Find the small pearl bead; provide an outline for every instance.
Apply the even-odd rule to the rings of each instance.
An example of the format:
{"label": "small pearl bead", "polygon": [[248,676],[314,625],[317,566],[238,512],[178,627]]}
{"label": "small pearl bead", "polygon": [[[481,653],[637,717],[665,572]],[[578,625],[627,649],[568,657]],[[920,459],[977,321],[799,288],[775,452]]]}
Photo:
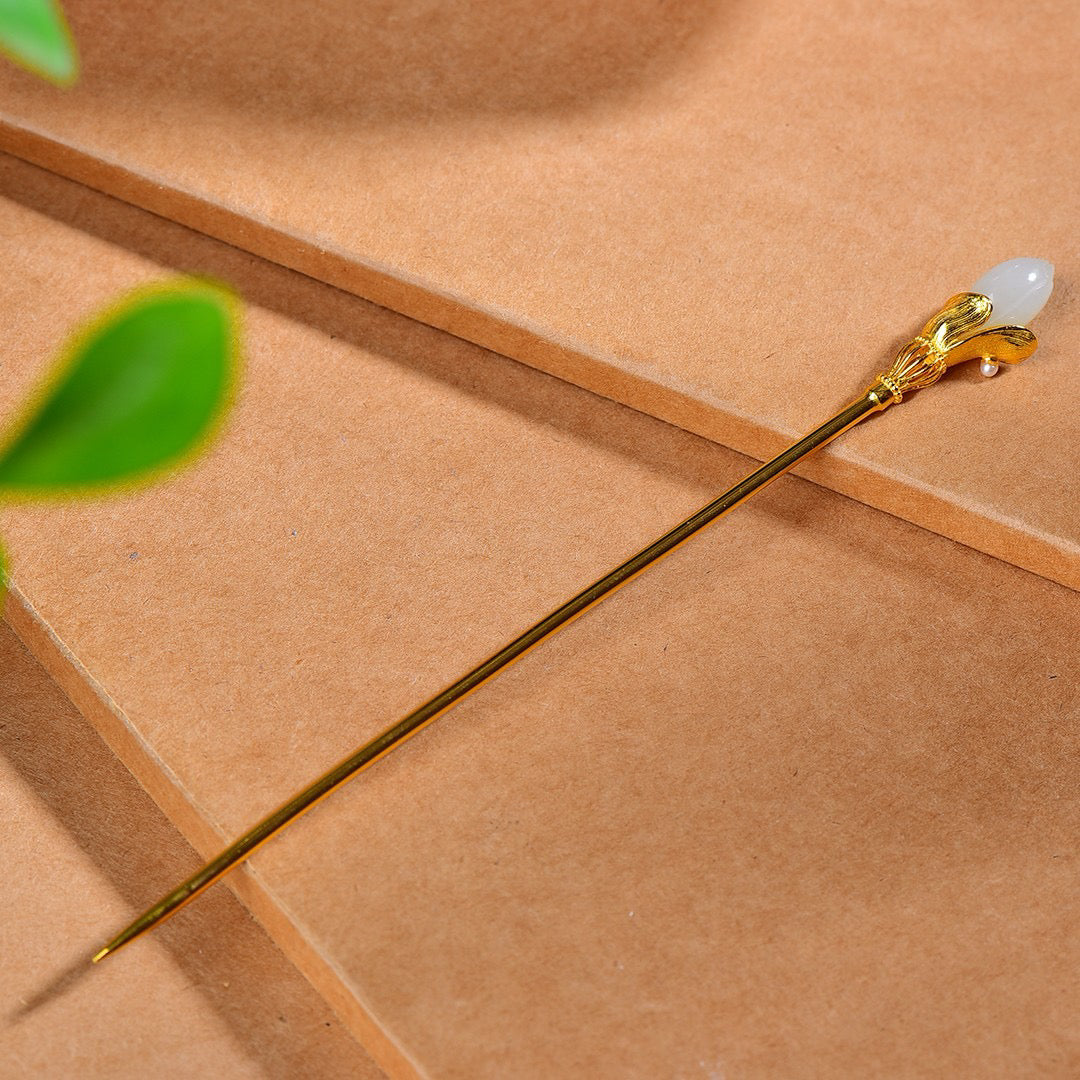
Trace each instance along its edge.
{"label": "small pearl bead", "polygon": [[980,364],[980,371],[983,376],[988,377],[992,377],[998,370],[999,366],[997,362],[991,359],[983,359]]}

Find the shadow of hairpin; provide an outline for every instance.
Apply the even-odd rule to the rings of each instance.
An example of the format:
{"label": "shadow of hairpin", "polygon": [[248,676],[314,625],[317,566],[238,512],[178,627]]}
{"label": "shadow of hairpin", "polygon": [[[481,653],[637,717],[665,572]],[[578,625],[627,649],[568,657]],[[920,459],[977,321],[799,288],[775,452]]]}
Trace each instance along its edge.
{"label": "shadow of hairpin", "polygon": [[52,975],[46,983],[28,997],[21,1000],[18,1006],[9,1012],[5,1019],[9,1026],[18,1023],[35,1012],[63,996],[92,971],[84,955],[80,954],[59,971]]}

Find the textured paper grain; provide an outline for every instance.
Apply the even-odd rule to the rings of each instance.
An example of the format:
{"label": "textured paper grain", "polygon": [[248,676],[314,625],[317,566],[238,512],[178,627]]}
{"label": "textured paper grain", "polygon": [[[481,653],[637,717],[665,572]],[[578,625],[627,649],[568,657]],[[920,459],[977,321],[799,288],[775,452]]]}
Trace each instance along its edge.
{"label": "textured paper grain", "polygon": [[[1080,1066],[1076,851],[1077,594],[790,477],[612,598],[297,824],[232,881],[278,941],[392,1074],[446,1078],[869,1075],[1073,1077]],[[179,266],[234,281],[247,300],[248,375],[236,418],[212,457],[171,484],[115,501],[5,511],[0,522],[26,599],[10,616],[148,790],[205,854],[563,599],[742,475],[749,461],[669,426],[10,160],[2,168],[1,234],[16,237],[2,276],[3,407],[28,385],[71,321],[117,291]],[[93,945],[118,927],[115,906],[69,926],[67,946]],[[156,878],[123,892],[132,915],[166,884]],[[114,981],[142,962],[134,947],[109,962]],[[199,908],[171,924],[203,941]]]}
{"label": "textured paper grain", "polygon": [[317,995],[226,891],[210,896],[186,924],[173,922],[120,965],[90,968],[87,931],[125,918],[131,902],[149,887],[165,889],[192,863],[193,852],[6,626],[0,628],[0,857],[5,885],[0,895],[0,938],[5,965],[0,988],[0,1072],[3,1076],[124,1080],[185,1078],[200,1074],[234,1080],[352,1077],[373,1080],[382,1075]]}
{"label": "textured paper grain", "polygon": [[1080,394],[1076,182],[1080,145],[1080,84],[1074,68],[1080,6],[1055,0],[944,5],[925,0],[869,5],[846,0],[733,0],[668,4],[630,0],[601,4],[384,1],[294,4],[251,0],[192,8],[179,0],[82,0],[69,13],[85,62],[79,87],[66,94],[5,66],[0,146],[759,458],[772,454],[851,399],[932,310],[999,260],[1024,253],[1057,262],[1058,292],[1037,328],[1044,342],[1037,359],[988,383],[971,371],[855,433],[803,470],[817,482],[1076,588],[1080,582],[1077,398]]}

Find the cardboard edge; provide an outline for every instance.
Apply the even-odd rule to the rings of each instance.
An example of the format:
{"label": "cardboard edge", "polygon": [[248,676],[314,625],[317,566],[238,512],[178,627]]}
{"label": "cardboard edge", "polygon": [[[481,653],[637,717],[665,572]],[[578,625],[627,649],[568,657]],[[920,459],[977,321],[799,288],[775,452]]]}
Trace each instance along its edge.
{"label": "cardboard edge", "polygon": [[[542,335],[539,330],[514,323],[506,313],[482,310],[424,283],[320,247],[264,222],[148,177],[12,121],[0,117],[0,149],[23,160],[482,347],[761,461],[769,459],[792,442],[792,435],[722,409]],[[794,469],[795,475],[1062,585],[1080,592],[1080,548],[1025,529],[1021,523],[991,518],[973,508],[854,460],[842,450],[831,449]]]}
{"label": "cardboard edge", "polygon": [[[201,814],[176,777],[141,738],[120,709],[13,582],[9,584],[3,616],[11,629],[182,835],[204,859],[217,854],[227,842]],[[224,881],[293,964],[336,1013],[343,1023],[391,1080],[421,1080],[424,1074],[364,1005],[331,964],[322,958],[249,864],[231,873]]]}

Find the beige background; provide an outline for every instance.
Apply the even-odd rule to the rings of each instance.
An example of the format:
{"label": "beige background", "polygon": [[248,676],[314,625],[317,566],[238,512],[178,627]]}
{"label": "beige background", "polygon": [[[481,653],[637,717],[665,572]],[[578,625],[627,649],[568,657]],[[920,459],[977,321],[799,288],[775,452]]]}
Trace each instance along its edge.
{"label": "beige background", "polygon": [[1059,290],[1037,328],[1044,342],[1036,361],[987,384],[971,371],[855,433],[804,471],[817,482],[1071,586],[1080,585],[1077,476],[1080,310],[1076,303],[1077,5],[1056,0],[962,4],[914,0],[868,5],[848,0],[734,0],[669,4],[624,0],[601,4],[324,0],[303,5],[251,0],[193,8],[180,0],[81,0],[68,6],[85,65],[78,91],[64,94],[6,66],[0,72],[1,147],[760,458],[824,419],[858,392],[900,341],[944,300],[998,261],[1022,253],[1056,261]]}
{"label": "beige background", "polygon": [[353,1078],[375,1080],[382,1075],[346,1032],[337,1018],[226,889],[211,895],[182,922],[171,922],[121,965],[91,969],[86,952],[86,928],[121,921],[147,886],[165,888],[193,862],[192,850],[6,626],[0,627],[0,855],[5,871],[0,900],[0,949],[5,959],[0,991],[0,1073],[6,1077],[144,1079],[178,1080],[200,1074],[232,1078]]}
{"label": "beige background", "polygon": [[[650,572],[299,823],[231,881],[277,941],[381,1063],[395,1076],[482,1077],[1075,1076],[1080,1063],[1076,888],[1076,593],[790,477]],[[751,464],[732,452],[353,297],[7,158],[0,162],[0,234],[14,238],[0,282],[3,408],[32,383],[72,322],[120,289],[182,267],[235,281],[247,304],[248,377],[232,427],[210,457],[169,485],[105,502],[5,510],[0,520],[18,583],[8,617],[169,816],[204,854],[576,589],[740,476]],[[94,948],[181,869],[153,858],[123,874],[124,897],[69,916],[55,962]],[[101,970],[128,994],[154,941],[133,946]],[[213,941],[199,906],[173,922],[193,951]]]}

